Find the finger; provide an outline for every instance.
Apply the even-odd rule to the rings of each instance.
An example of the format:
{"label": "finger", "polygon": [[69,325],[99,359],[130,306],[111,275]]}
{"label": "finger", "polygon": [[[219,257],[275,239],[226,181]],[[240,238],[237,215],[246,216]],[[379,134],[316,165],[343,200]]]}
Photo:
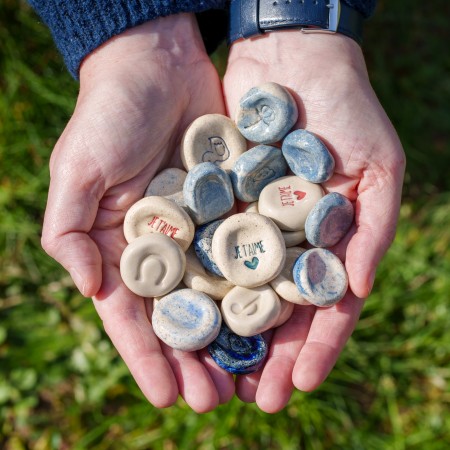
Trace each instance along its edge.
{"label": "finger", "polygon": [[274,413],[279,411],[285,407],[291,396],[294,387],[292,379],[292,373],[297,358],[307,338],[316,307],[310,306],[306,306],[296,305],[292,317],[284,324],[275,330],[272,340],[268,357],[259,382],[259,386],[256,393],[256,401],[260,409],[268,413]]}
{"label": "finger", "polygon": [[123,284],[118,270],[115,266],[104,265],[103,281],[101,289],[93,299],[95,308],[103,322],[105,330],[126,364],[141,390],[146,397],[154,406],[161,408],[170,406],[177,400],[178,392],[176,380],[168,362],[162,353],[158,339],[154,333],[147,315],[145,302],[142,298],[132,294]]}
{"label": "finger", "polygon": [[172,369],[175,376],[180,394],[188,405],[197,413],[204,413],[213,410],[219,403],[219,395],[215,385],[204,365],[199,360],[196,352],[186,352],[173,349],[162,343],[163,351]]}
{"label": "finger", "polygon": [[199,352],[199,361],[203,364],[212,380],[215,386],[218,393],[219,399],[219,403],[222,404],[229,402],[233,396],[235,391],[235,385],[234,380],[232,374],[226,371],[217,365],[209,354],[207,350],[205,349]]}
{"label": "finger", "polygon": [[310,331],[297,359],[293,371],[293,383],[299,390],[306,391],[311,391],[318,387],[326,378],[334,366],[339,355],[352,332],[356,324],[363,305],[363,301],[357,298],[348,291],[346,297],[334,306],[326,308],[317,308],[316,312],[312,321]]}

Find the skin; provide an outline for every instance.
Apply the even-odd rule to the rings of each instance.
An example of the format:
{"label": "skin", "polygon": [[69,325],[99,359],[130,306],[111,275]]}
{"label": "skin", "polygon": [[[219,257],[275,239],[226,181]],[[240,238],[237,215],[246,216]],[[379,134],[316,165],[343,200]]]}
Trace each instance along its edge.
{"label": "skin", "polygon": [[[233,44],[222,90],[219,78],[205,51],[193,15],[184,14],[161,19],[133,28],[106,42],[83,61],[80,71],[80,91],[74,114],[56,145],[50,161],[51,179],[42,237],[43,248],[67,269],[83,295],[91,297],[107,332],[146,397],[157,408],[174,404],[179,394],[196,412],[206,412],[231,399],[235,392],[244,401],[255,402],[265,412],[275,412],[286,406],[294,387],[308,392],[320,385],[327,376],[356,324],[365,298],[370,292],[378,263],[394,238],[405,162],[399,139],[371,89],[360,48],[345,36],[311,35],[283,31]],[[183,131],[195,118],[208,113],[234,113],[240,97],[250,88],[267,81],[274,81],[288,87],[298,103],[300,112],[298,126],[316,133],[327,143],[336,160],[336,172],[325,188],[343,193],[356,204],[356,226],[334,251],[345,261],[351,289],[339,304],[330,308],[296,306],[292,318],[272,333],[269,357],[263,371],[236,379],[215,365],[206,351],[187,353],[173,350],[158,341],[151,327],[152,301],[132,294],[122,283],[119,272],[120,256],[126,244],[122,229],[124,216],[129,207],[140,198],[152,177],[165,167],[181,167],[178,148]]]}

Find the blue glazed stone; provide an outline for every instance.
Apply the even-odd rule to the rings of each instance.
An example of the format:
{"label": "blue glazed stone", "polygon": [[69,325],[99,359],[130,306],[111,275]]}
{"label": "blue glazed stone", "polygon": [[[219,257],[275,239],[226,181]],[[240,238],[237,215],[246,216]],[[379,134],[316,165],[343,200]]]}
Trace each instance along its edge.
{"label": "blue glazed stone", "polygon": [[234,165],[230,175],[236,197],[245,202],[253,202],[257,200],[261,192],[265,186],[276,179],[285,175],[287,171],[287,164],[280,149],[275,147],[264,145],[259,145],[242,154]]}
{"label": "blue glazed stone", "polygon": [[305,225],[305,230],[307,241],[316,247],[330,247],[336,244],[343,238],[350,228],[354,217],[354,211],[352,203],[344,196],[336,192],[328,194],[318,201],[307,217]]}
{"label": "blue glazed stone", "polygon": [[198,227],[195,233],[193,243],[195,252],[197,256],[202,264],[204,268],[216,275],[223,277],[222,273],[215,263],[213,259],[211,246],[212,244],[212,239],[215,232],[218,227],[225,220],[218,220]]}
{"label": "blue glazed stone", "polygon": [[307,251],[299,256],[293,267],[293,275],[294,281],[300,293],[304,299],[313,304],[320,307],[332,306],[343,298],[348,288],[348,277],[344,266],[337,256],[327,249],[316,248]]}
{"label": "blue glazed stone", "polygon": [[241,98],[236,117],[236,123],[239,130],[245,138],[256,143],[267,144],[273,143],[283,139],[296,122],[298,117],[298,111],[296,103],[294,99],[287,89],[275,83],[270,82],[251,89]]}
{"label": "blue glazed stone", "polygon": [[235,334],[223,323],[220,332],[216,339],[208,347],[209,353],[213,359],[220,367],[233,374],[247,374],[255,372],[261,368],[268,351],[267,345],[264,339],[260,334],[250,337],[242,337]]}
{"label": "blue glazed stone", "polygon": [[301,129],[292,132],[285,138],[282,144],[282,152],[292,172],[297,176],[313,183],[321,183],[330,179],[334,171],[335,162],[333,157],[323,142],[315,135],[305,130]]}
{"label": "blue glazed stone", "polygon": [[222,320],[220,312],[215,302],[208,296],[202,292],[191,289],[180,289],[169,294],[159,300],[155,304],[152,319],[152,326],[156,335],[165,343],[172,348],[184,351],[196,351],[204,348],[214,341],[219,334]]}
{"label": "blue glazed stone", "polygon": [[206,162],[195,165],[188,173],[183,186],[183,194],[185,202],[192,214],[194,221],[199,225],[212,221],[220,217],[227,212],[233,207],[234,201],[233,191],[231,181],[227,173],[221,168],[210,162]]}

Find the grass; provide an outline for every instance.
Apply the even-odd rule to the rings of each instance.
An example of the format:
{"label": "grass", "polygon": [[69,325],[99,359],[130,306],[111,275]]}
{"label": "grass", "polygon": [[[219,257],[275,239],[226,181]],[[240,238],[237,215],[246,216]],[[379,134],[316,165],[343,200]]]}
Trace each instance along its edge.
{"label": "grass", "polygon": [[66,273],[40,250],[39,237],[48,184],[48,162],[50,151],[74,108],[78,86],[67,74],[47,31],[26,5],[18,0],[3,0],[0,9],[0,349],[0,447],[9,450],[32,449],[259,449],[391,449],[444,450],[450,447],[450,308],[447,297],[450,290],[450,230],[448,222],[450,216],[449,145],[450,117],[448,106],[450,96],[447,3],[441,0],[428,4],[416,0],[380,3],[379,12],[368,25],[365,49],[370,73],[376,92],[401,136],[408,158],[405,192],[396,242],[380,266],[373,295],[367,302],[356,331],[326,383],[311,394],[295,393],[286,409],[272,417],[236,400],[205,415],[194,414],[180,399],[176,407],[156,411],[144,399],[105,334],[90,302],[78,295]]}

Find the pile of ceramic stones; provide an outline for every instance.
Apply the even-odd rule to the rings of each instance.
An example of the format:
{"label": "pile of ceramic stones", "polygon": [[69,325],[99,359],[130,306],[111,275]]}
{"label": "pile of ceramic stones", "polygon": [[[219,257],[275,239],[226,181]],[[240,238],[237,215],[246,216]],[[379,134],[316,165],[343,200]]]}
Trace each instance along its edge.
{"label": "pile of ceramic stones", "polygon": [[[301,129],[289,132],[298,120],[296,103],[287,89],[274,83],[268,83],[251,89],[241,100],[235,123],[227,117],[215,114],[199,117],[186,129],[181,146],[181,158],[186,171],[175,168],[164,169],[150,183],[143,197],[128,210],[124,223],[124,235],[129,244],[124,250],[120,264],[121,277],[128,288],[137,295],[155,298],[151,325],[158,337],[173,348],[185,351],[195,351],[205,347],[219,366],[233,373],[249,373],[260,369],[267,352],[267,345],[261,333],[285,323],[292,314],[295,304],[328,307],[342,299],[348,288],[347,273],[339,258],[325,248],[334,246],[344,237],[353,223],[354,213],[352,203],[345,197],[337,193],[325,194],[320,184],[328,180],[334,172],[334,159],[322,141],[312,133]],[[237,213],[236,199],[249,205],[243,213]],[[306,239],[314,247],[308,251],[298,246]],[[247,150],[247,140],[260,145]],[[282,149],[269,144],[280,143]]]}

